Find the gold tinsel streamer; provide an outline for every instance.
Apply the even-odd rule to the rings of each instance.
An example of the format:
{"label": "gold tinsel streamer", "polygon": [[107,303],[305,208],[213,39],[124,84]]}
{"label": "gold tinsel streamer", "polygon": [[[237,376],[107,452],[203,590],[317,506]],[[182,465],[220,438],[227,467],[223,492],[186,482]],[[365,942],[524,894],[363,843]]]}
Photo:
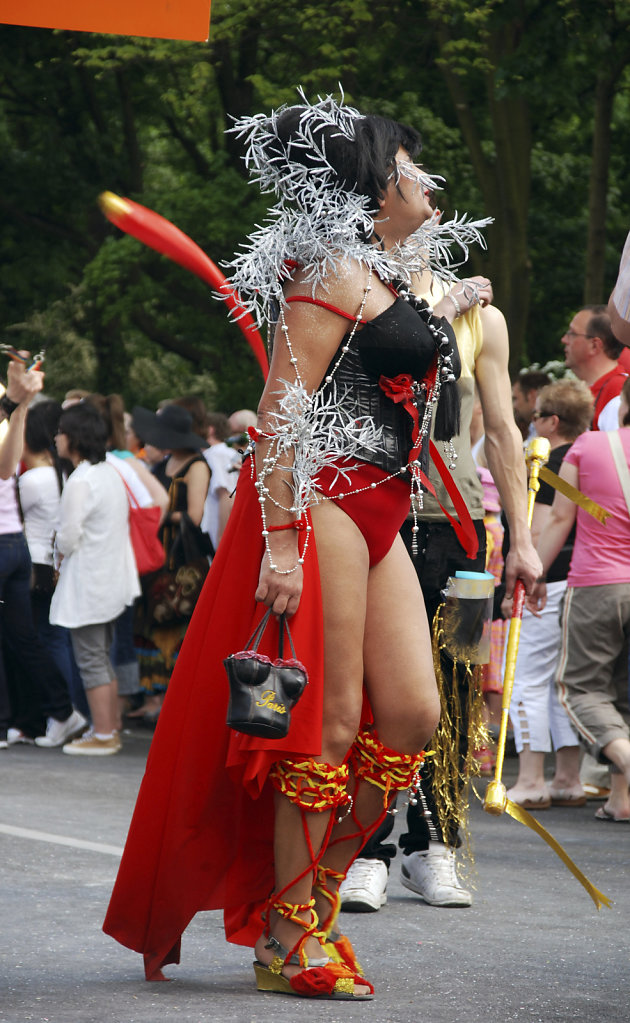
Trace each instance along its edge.
{"label": "gold tinsel streamer", "polygon": [[[472,854],[469,816],[468,781],[479,773],[479,764],[474,755],[475,750],[488,745],[490,740],[483,720],[483,696],[481,684],[481,665],[472,667],[469,661],[453,661],[451,685],[444,676],[441,652],[446,647],[442,605],[436,612],[432,626],[432,647],[434,668],[441,705],[440,721],[431,743],[433,758],[433,793],[437,808],[438,820],[443,835],[447,835],[455,822],[460,831],[464,851],[470,863],[475,862]],[[467,705],[463,714],[456,670],[463,665],[467,676]],[[468,720],[467,747],[465,756],[460,759],[459,750]]]}

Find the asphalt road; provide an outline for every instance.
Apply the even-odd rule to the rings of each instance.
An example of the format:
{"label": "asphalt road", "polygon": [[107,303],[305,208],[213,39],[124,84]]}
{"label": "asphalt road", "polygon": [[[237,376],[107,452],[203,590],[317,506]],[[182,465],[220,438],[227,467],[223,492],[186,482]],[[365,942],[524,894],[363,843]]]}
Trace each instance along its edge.
{"label": "asphalt road", "polygon": [[[376,990],[375,1000],[366,1003],[318,1002],[256,992],[250,951],[224,942],[220,913],[199,914],[185,934],[181,966],[167,968],[172,983],[145,984],[140,957],[103,935],[101,926],[150,742],[150,733],[126,734],[122,754],[107,758],[69,758],[59,751],[20,747],[0,752],[0,1022],[5,1023],[213,1023],[277,1023],[301,1021],[312,1023],[485,1023],[575,1021],[586,1023],[626,1023],[630,1017],[628,988],[630,931],[630,826],[596,822],[593,802],[580,809],[552,809],[538,815],[590,879],[615,901],[612,909],[597,910],[579,884],[541,840],[508,816],[490,817],[473,798],[471,817],[475,853],[474,906],[466,909],[434,909],[400,886],[397,861],[392,865],[387,904],[378,914],[342,915],[343,923]],[[505,777],[513,776],[516,761],[507,759]]]}

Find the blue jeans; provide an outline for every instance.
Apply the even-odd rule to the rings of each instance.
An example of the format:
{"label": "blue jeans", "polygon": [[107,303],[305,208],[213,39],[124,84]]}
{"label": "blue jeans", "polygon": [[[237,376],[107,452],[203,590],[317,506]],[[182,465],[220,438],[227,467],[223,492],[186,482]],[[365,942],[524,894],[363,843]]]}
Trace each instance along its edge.
{"label": "blue jeans", "polygon": [[51,624],[49,620],[51,595],[31,591],[31,603],[35,628],[42,645],[49,654],[66,681],[73,706],[89,720],[90,712],[80,674],[74,656],[70,634],[67,628]]}
{"label": "blue jeans", "polygon": [[114,638],[110,653],[111,660],[116,672],[118,687],[119,696],[131,696],[141,691],[139,666],[134,643],[134,616],[135,608],[132,604],[126,608],[115,622]]}
{"label": "blue jeans", "polygon": [[63,722],[73,712],[65,679],[37,637],[32,616],[30,587],[31,577],[31,561],[24,533],[0,534],[0,641],[1,645],[0,668],[0,738],[5,738],[8,727],[11,723],[31,737],[45,733],[47,716]]}

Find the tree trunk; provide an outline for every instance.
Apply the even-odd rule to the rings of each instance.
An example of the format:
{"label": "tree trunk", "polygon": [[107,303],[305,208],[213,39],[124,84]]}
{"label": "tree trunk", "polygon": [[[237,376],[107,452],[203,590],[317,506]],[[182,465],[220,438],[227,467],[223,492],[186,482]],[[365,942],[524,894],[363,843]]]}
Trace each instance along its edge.
{"label": "tree trunk", "polygon": [[116,74],[116,80],[119,94],[128,172],[128,189],[131,193],[140,194],[143,189],[143,165],[141,151],[136,128],[134,108],[127,75],[123,69],[117,69]]}
{"label": "tree trunk", "polygon": [[489,105],[496,151],[493,178],[493,195],[488,205],[488,212],[496,218],[489,236],[490,264],[496,303],[506,317],[510,340],[510,371],[514,376],[521,366],[526,344],[530,291],[530,264],[528,244],[528,216],[531,175],[531,129],[528,105],[518,97],[497,100],[491,85],[489,92]]}
{"label": "tree trunk", "polygon": [[[484,212],[496,219],[488,234],[488,255],[486,261],[486,271],[492,280],[496,304],[506,316],[510,339],[510,370],[515,374],[521,366],[525,344],[530,292],[530,266],[527,235],[527,219],[530,193],[531,135],[530,113],[527,103],[518,96],[497,97],[493,70],[486,73],[486,89],[495,145],[494,158],[490,161],[483,151],[481,140],[462,79],[442,60],[440,67],[451,96],[463,139],[468,149],[484,202]],[[491,60],[512,47],[512,41],[502,33],[490,45]],[[442,30],[438,35],[442,52],[449,37]]]}
{"label": "tree trunk", "polygon": [[595,92],[593,137],[591,167],[589,185],[589,203],[584,290],[583,296],[584,304],[601,304],[604,299],[605,253],[607,197],[611,136],[611,120],[617,74],[612,75],[608,69],[598,75]]}
{"label": "tree trunk", "polygon": [[115,317],[105,322],[95,315],[91,324],[91,335],[97,362],[96,383],[97,390],[103,394],[120,393],[124,391],[127,382],[128,362],[121,333],[119,319]]}

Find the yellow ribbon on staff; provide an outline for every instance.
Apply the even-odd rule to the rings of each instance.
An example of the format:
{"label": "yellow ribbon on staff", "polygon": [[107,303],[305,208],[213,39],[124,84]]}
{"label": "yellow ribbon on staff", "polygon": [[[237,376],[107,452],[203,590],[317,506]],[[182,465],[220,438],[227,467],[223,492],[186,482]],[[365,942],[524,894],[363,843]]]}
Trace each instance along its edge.
{"label": "yellow ribbon on staff", "polygon": [[593,900],[598,910],[604,905],[610,908],[613,901],[596,888],[575,864],[560,844],[539,822],[522,807],[508,799],[505,810],[511,817],[533,830],[550,846],[585,889]]}
{"label": "yellow ribbon on staff", "polygon": [[[598,910],[603,906],[610,908],[612,904],[612,900],[598,889],[583,873],[577,866],[556,839],[540,824],[538,820],[529,813],[523,807],[504,797],[502,812],[508,813],[512,818],[523,824],[539,835],[558,856],[587,892],[594,902]],[[481,799],[475,788],[475,794],[480,801]],[[498,815],[495,809],[494,815]]]}
{"label": "yellow ribbon on staff", "polygon": [[561,477],[552,471],[546,466],[542,466],[539,471],[540,478],[553,488],[557,490],[603,524],[605,524],[608,517],[612,514],[574,487]]}
{"label": "yellow ribbon on staff", "polygon": [[[495,777],[489,783],[483,799],[484,810],[491,815],[498,816],[506,812],[513,818],[537,833],[560,858],[593,899],[598,910],[603,905],[611,907],[611,900],[597,889],[577,867],[559,843],[525,809],[508,799],[506,787],[502,780],[502,774],[508,718],[515,673],[525,592],[524,585],[520,579],[516,584],[513,612],[507,642],[501,722],[496,754]],[[546,468],[544,464],[549,458],[550,444],[545,438],[533,438],[528,447],[526,454],[529,471],[528,496],[528,523],[531,527],[534,502],[541,478],[558,489],[604,523],[608,513]],[[603,520],[598,513],[603,513]]]}

